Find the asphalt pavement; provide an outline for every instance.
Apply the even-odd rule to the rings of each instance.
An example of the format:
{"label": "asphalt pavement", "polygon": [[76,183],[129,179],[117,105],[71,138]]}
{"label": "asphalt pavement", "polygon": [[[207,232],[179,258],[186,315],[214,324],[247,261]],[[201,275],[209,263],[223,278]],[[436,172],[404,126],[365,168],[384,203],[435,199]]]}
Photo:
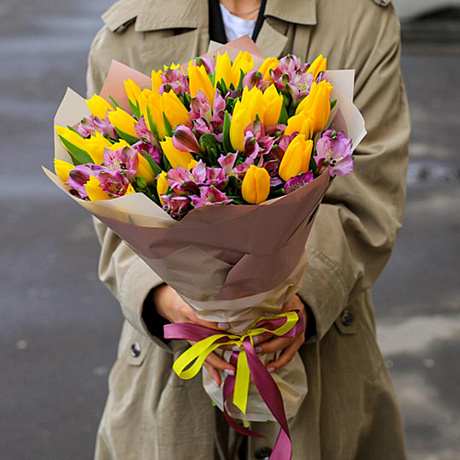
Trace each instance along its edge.
{"label": "asphalt pavement", "polygon": [[[88,459],[92,457],[97,427],[107,393],[107,376],[115,357],[122,316],[115,300],[97,278],[97,262],[99,249],[89,215],[55,188],[42,173],[40,165],[52,166],[52,118],[68,85],[84,96],[86,57],[91,40],[101,23],[99,16],[112,2],[108,0],[74,2],[58,0],[21,1],[3,0],[0,6],[0,131],[1,135],[0,178],[0,454],[1,460]],[[460,371],[458,365],[460,338],[460,172],[458,132],[460,121],[460,93],[457,86],[460,67],[459,48],[438,40],[434,46],[419,46],[413,42],[404,46],[402,66],[409,98],[413,126],[405,223],[389,263],[373,289],[379,341],[392,376],[403,415],[410,460],[452,460],[460,458]]]}

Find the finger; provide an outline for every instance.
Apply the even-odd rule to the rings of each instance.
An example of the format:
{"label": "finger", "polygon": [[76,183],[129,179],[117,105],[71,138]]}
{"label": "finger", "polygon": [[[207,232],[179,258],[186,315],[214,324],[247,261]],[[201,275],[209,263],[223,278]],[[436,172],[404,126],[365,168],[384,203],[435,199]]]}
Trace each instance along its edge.
{"label": "finger", "polygon": [[255,351],[260,354],[265,354],[278,351],[278,350],[282,350],[289,346],[296,338],[285,338],[281,337],[279,338],[275,338],[264,343],[260,345],[256,346]]}
{"label": "finger", "polygon": [[194,323],[208,328],[220,330],[225,330],[229,328],[230,324],[227,322],[211,322],[203,320],[197,316],[197,314],[195,310],[187,305],[189,309],[184,313],[188,316],[188,320]]}
{"label": "finger", "polygon": [[253,337],[253,341],[254,345],[258,345],[274,337],[273,334],[267,333],[263,333],[259,335]]}
{"label": "finger", "polygon": [[213,352],[214,353],[210,353],[206,359],[206,362],[215,368],[229,375],[235,375],[235,370],[234,366],[233,366]]}
{"label": "finger", "polygon": [[217,387],[220,387],[222,383],[222,380],[220,375],[218,371],[210,364],[206,362],[205,361],[204,366],[210,375],[212,379]]}
{"label": "finger", "polygon": [[281,368],[291,361],[303,343],[303,338],[299,335],[289,346],[284,349],[277,360],[270,363],[265,366],[269,372],[273,372]]}

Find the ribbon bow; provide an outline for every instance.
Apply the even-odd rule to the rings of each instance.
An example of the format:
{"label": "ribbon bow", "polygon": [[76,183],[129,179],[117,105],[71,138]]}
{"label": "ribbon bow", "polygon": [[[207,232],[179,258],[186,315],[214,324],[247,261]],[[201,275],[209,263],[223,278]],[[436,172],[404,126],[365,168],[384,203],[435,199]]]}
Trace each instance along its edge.
{"label": "ribbon bow", "polygon": [[[277,384],[261,362],[254,349],[253,337],[265,333],[280,337],[294,337],[305,330],[305,325],[302,314],[297,310],[270,317],[261,317],[242,335],[221,332],[191,323],[175,323],[164,326],[164,334],[166,339],[181,339],[197,341],[194,345],[187,350],[174,362],[173,369],[181,379],[191,379],[200,371],[207,356],[218,348],[227,345],[235,345],[242,349],[239,353],[233,352],[229,362],[236,367],[236,376],[226,376],[223,390],[224,402],[233,394],[233,403],[245,415],[247,407],[249,386],[251,377],[259,393],[273,415],[280,425],[281,429],[271,456],[273,460],[290,458],[292,450],[288,425],[284,409],[283,401]],[[229,424],[237,431],[242,434],[254,437],[263,437],[258,433],[250,430],[235,422],[228,413],[224,404],[224,415]]]}

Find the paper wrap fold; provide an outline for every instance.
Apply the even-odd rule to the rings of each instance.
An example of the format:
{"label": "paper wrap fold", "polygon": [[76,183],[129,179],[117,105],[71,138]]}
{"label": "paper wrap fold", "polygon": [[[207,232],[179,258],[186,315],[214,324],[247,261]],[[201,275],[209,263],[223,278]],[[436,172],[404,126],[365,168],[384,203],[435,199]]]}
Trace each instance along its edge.
{"label": "paper wrap fold", "polygon": [[[89,211],[129,244],[156,273],[179,293],[184,300],[196,310],[199,317],[208,321],[229,322],[233,333],[242,333],[259,317],[278,313],[284,303],[299,290],[307,264],[305,244],[314,221],[315,212],[329,185],[330,179],[327,172],[309,184],[286,196],[257,205],[237,206],[204,206],[192,211],[178,223],[146,196],[138,193],[110,200],[90,202],[71,197]],[[334,87],[333,98],[338,100],[332,124],[352,138],[354,148],[365,135],[364,125],[361,115],[352,102],[353,71],[327,71]],[[287,417],[294,417],[307,391],[307,381],[304,365],[297,354],[294,360],[272,375],[281,392]],[[103,97],[113,96],[124,110],[130,111],[124,91],[123,81],[130,78],[142,88],[150,86],[150,78],[134,70],[114,61],[101,93]],[[56,115],[55,125],[73,125],[89,114],[85,100],[69,89]],[[227,400],[227,410],[232,417],[255,421],[273,420],[273,416],[261,399],[252,382],[250,386],[247,414],[243,415],[231,402]],[[223,408],[222,390],[214,386],[208,373],[203,371],[204,388],[219,407]],[[55,133],[55,157],[64,160],[71,160]],[[44,167],[49,178],[70,196],[59,178]],[[236,52],[227,46],[212,52],[225,51]],[[266,355],[263,360],[271,360],[274,356]]]}

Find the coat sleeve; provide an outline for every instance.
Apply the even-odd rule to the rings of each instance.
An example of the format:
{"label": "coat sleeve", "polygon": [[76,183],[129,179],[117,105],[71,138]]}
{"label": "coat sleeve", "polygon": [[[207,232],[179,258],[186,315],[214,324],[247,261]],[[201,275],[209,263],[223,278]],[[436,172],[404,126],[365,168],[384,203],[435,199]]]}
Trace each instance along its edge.
{"label": "coat sleeve", "polygon": [[410,125],[405,91],[400,70],[400,38],[399,23],[392,7],[385,9],[377,8],[370,4],[379,13],[359,20],[350,32],[353,38],[349,56],[350,68],[356,68],[355,103],[364,117],[368,134],[355,152],[355,168],[352,174],[334,180],[320,208],[307,244],[309,263],[299,295],[310,307],[315,317],[317,337],[320,341],[344,308],[372,285],[388,260],[403,218]]}
{"label": "coat sleeve", "polygon": [[[98,220],[93,219],[98,238],[101,245],[101,251],[98,271],[100,280],[104,283],[120,303],[123,314],[128,322],[141,333],[151,338],[156,344],[169,351],[168,345],[160,339],[165,320],[157,314],[150,293],[156,287],[162,284],[163,280],[151,270],[143,260],[124,242],[111,230]],[[88,98],[101,89],[113,56],[119,39],[105,25],[96,37],[91,48],[88,60],[87,82]]]}

